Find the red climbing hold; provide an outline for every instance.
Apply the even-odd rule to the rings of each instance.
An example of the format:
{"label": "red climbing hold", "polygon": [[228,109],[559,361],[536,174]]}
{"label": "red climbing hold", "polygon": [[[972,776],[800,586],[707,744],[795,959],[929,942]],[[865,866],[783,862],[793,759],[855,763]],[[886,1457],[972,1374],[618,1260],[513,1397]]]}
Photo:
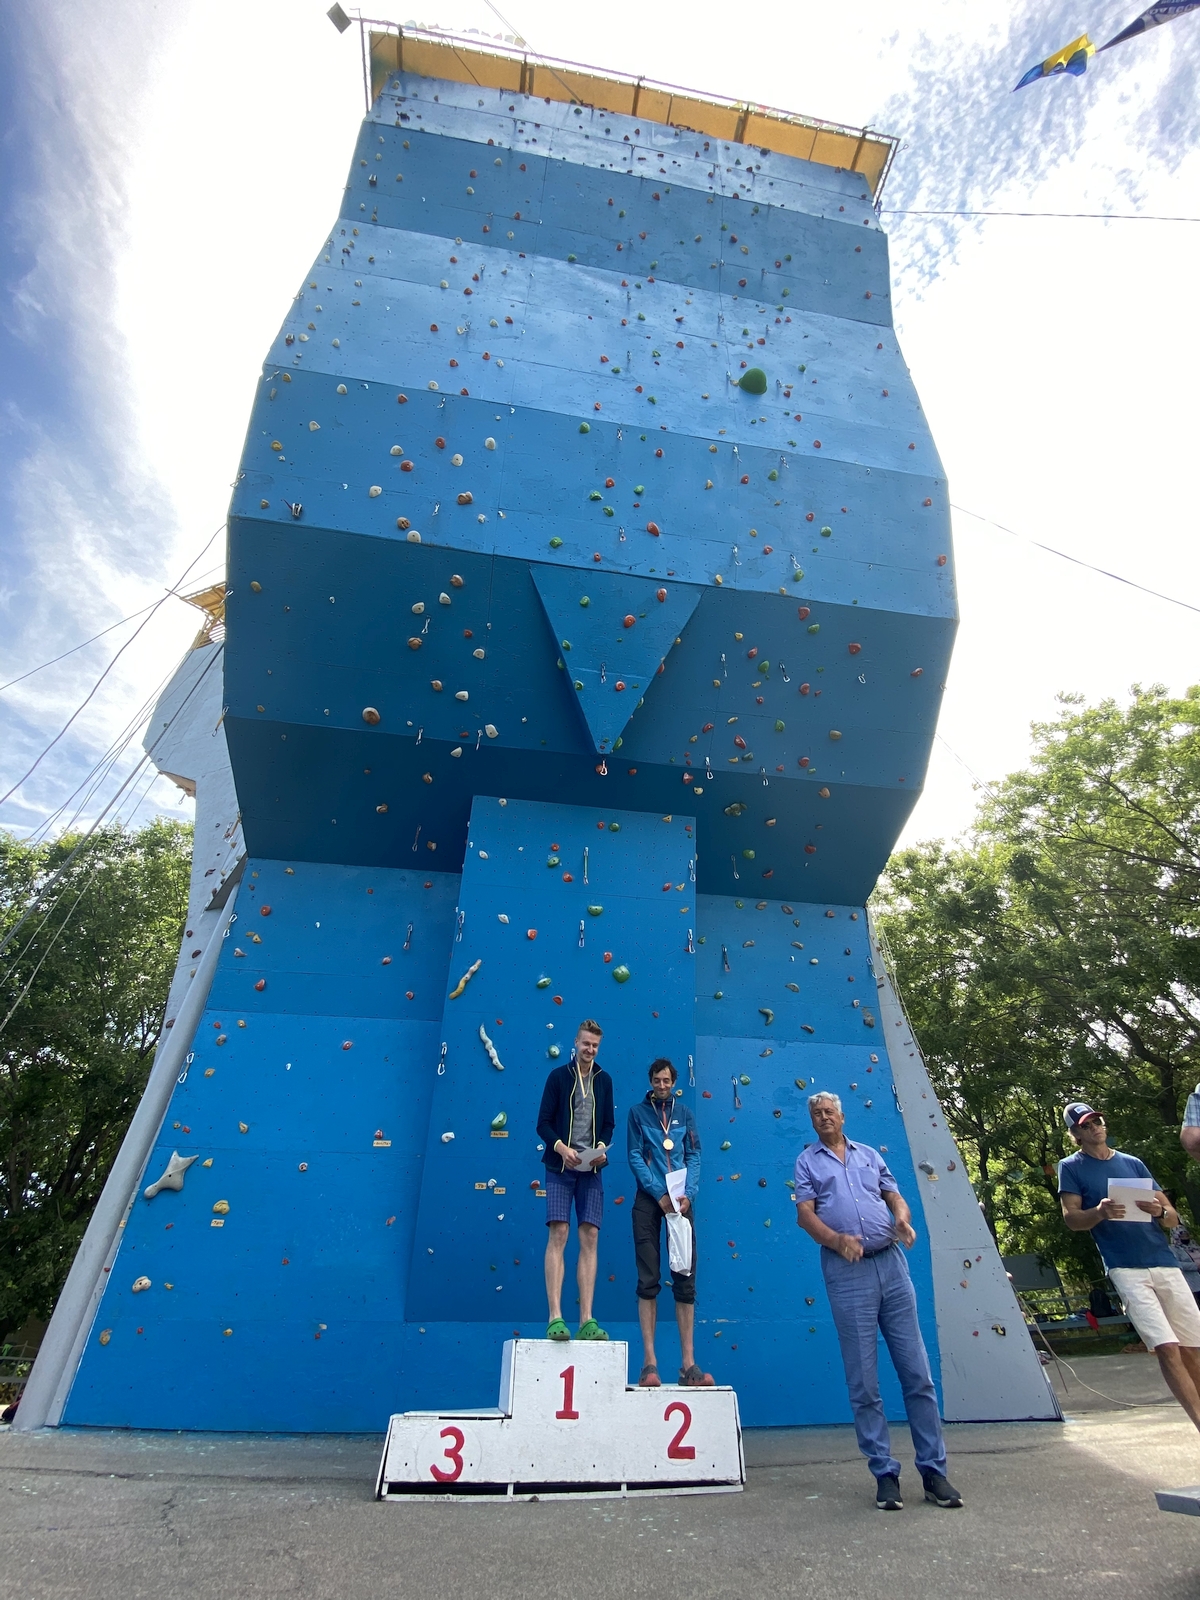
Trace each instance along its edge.
{"label": "red climbing hold", "polygon": [[271,915],[271,905],[265,904],[260,907],[260,915],[265,917]]}
{"label": "red climbing hold", "polygon": [[266,979],[259,979],[254,985],[255,990],[259,992],[265,990],[266,984]]}
{"label": "red climbing hold", "polygon": [[665,602],[668,597],[668,591],[664,588],[657,589],[656,597],[659,602]]}
{"label": "red climbing hold", "polygon": [[649,522],[646,527],[646,531],[650,534],[656,537],[660,536],[661,532],[660,527],[654,522]]}
{"label": "red climbing hold", "polygon": [[636,619],[633,614],[627,614],[623,620],[623,626],[627,629],[631,628],[635,625]]}
{"label": "red climbing hold", "polygon": [[810,608],[806,606],[798,607],[798,617],[801,621],[806,620],[810,613]]}
{"label": "red climbing hold", "polygon": [[862,647],[860,643],[850,643],[848,647],[850,655],[856,655],[861,652]]}

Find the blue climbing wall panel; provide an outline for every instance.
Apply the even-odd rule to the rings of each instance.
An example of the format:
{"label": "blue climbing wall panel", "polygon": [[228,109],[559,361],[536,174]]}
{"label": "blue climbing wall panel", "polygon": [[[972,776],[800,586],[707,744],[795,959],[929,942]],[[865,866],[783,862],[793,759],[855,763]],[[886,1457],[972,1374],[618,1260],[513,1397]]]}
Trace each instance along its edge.
{"label": "blue climbing wall panel", "polygon": [[[208,1008],[151,1163],[199,1152],[182,1191],[136,1202],[65,1413],[68,1422],[206,1428],[377,1429],[393,1409],[491,1403],[503,1338],[540,1327],[542,1230],[534,1117],[545,1071],[585,1014],[602,1020],[621,1126],[654,1054],[672,1055],[704,1138],[698,1331],[702,1361],[737,1386],[746,1423],[841,1421],[849,1415],[814,1246],[795,1228],[787,1186],[814,1087],[842,1093],[853,1131],[885,1147],[903,1189],[915,1184],[875,1017],[863,904],[921,788],[956,623],[946,482],[891,325],[887,243],[858,175],[596,110],[404,75],[389,80],[361,128],[340,213],[267,354],[231,505],[225,724],[251,863]],[[615,1336],[636,1338],[629,1209],[635,1188],[618,1151],[608,1175],[597,1314]],[[911,1266],[927,1289],[929,1253],[919,1244]],[[765,374],[765,393],[739,386],[751,367]]]}

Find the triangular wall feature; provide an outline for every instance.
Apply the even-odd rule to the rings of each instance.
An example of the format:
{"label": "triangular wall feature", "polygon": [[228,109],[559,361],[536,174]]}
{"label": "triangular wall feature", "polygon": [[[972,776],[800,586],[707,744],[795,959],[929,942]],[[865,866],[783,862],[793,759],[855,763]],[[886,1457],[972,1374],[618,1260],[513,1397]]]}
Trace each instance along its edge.
{"label": "triangular wall feature", "polygon": [[569,680],[597,753],[609,754],[699,603],[703,588],[671,580],[535,565],[530,570]]}

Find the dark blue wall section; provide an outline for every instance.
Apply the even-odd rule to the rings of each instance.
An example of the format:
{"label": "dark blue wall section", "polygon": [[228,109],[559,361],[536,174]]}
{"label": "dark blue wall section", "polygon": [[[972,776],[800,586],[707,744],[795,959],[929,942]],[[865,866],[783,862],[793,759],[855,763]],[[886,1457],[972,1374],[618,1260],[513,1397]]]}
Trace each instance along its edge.
{"label": "dark blue wall section", "polygon": [[[135,1202],[65,1415],[70,1423],[233,1429],[378,1429],[394,1409],[491,1404],[503,1339],[544,1327],[542,1170],[534,1120],[544,1079],[585,1015],[598,1017],[619,1106],[596,1303],[610,1334],[637,1341],[624,1120],[655,1054],[673,1057],[702,1132],[698,1349],[753,1424],[846,1420],[849,1411],[814,1245],[796,1229],[788,1184],[815,1087],[842,1094],[852,1134],[885,1148],[902,1189],[916,1189],[874,998],[863,904],[922,785],[956,623],[947,484],[890,322],[887,244],[856,175],[591,110],[402,77],[363,123],[340,216],[287,313],[256,394],[231,510],[225,724],[251,862],[206,1013],[150,1165],[154,1179],[174,1150],[198,1156],[181,1191]],[[929,1250],[911,1255],[924,1315],[932,1312]],[[738,386],[752,366],[765,373],[764,394]]]}

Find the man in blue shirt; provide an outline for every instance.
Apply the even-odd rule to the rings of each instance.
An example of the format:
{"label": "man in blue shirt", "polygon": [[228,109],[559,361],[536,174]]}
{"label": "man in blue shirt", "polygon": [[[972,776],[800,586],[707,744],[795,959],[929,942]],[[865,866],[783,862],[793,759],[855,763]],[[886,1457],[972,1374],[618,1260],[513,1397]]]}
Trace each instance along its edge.
{"label": "man in blue shirt", "polygon": [[878,1381],[878,1333],[882,1332],[900,1382],[925,1498],[943,1508],[961,1508],[962,1497],[946,1478],[946,1456],[936,1393],[918,1322],[915,1293],[899,1243],[910,1249],[916,1237],[908,1207],[878,1150],[846,1140],[840,1098],[828,1092],[809,1097],[810,1116],[820,1142],[801,1151],[794,1169],[798,1225],[821,1245],[821,1266],[838,1335],[860,1449],[876,1480],[876,1506],[883,1510],[903,1509],[899,1480],[900,1464],[893,1456]]}
{"label": "man in blue shirt", "polygon": [[637,1297],[645,1357],[638,1385],[649,1388],[661,1386],[655,1351],[656,1312],[661,1276],[661,1239],[665,1217],[677,1210],[668,1191],[667,1174],[687,1172],[678,1210],[687,1220],[691,1234],[692,1262],[690,1273],[670,1272],[681,1348],[680,1383],[686,1386],[711,1386],[715,1380],[694,1361],[694,1332],[696,1276],[694,1205],[699,1185],[701,1148],[693,1112],[675,1097],[676,1069],[667,1058],[656,1059],[649,1068],[650,1092],[630,1108],[627,1125],[627,1155],[638,1188],[631,1213],[638,1275]]}
{"label": "man in blue shirt", "polygon": [[[1109,1147],[1105,1119],[1086,1103],[1073,1102],[1064,1109],[1064,1122],[1078,1152],[1059,1162],[1059,1194],[1064,1222],[1070,1231],[1090,1231],[1126,1313],[1148,1350],[1154,1350],[1167,1385],[1196,1426],[1200,1430],[1200,1312],[1172,1251],[1166,1232],[1178,1224],[1177,1214],[1142,1160]],[[1129,1186],[1145,1194],[1134,1203],[1151,1221],[1140,1223],[1130,1215],[1130,1207],[1109,1196],[1110,1180],[1136,1180]]]}

